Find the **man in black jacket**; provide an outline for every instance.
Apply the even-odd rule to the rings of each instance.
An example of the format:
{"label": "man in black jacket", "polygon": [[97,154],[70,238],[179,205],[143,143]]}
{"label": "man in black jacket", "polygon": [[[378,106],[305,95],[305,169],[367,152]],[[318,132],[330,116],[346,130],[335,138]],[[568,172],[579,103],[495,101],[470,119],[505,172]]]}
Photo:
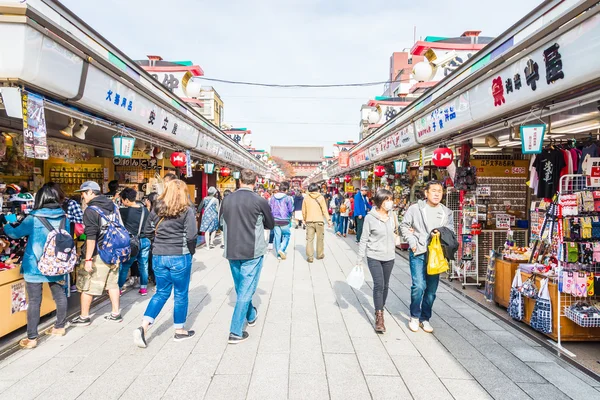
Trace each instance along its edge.
{"label": "man in black jacket", "polygon": [[84,261],[78,268],[76,286],[81,295],[81,315],[71,321],[72,326],[88,326],[91,322],[89,315],[91,304],[94,296],[99,296],[103,294],[104,290],[108,291],[113,311],[104,318],[114,322],[122,322],[119,307],[120,290],[118,285],[119,265],[107,265],[98,255],[97,242],[100,238],[103,222],[100,214],[90,207],[95,206],[102,210],[106,216],[111,217],[114,213],[116,218],[120,218],[115,205],[110,199],[102,195],[100,187],[97,182],[89,181],[83,183],[77,192],[81,192],[83,201],[88,205],[84,212],[83,218],[86,241],[82,250]]}
{"label": "man in black jacket", "polygon": [[240,189],[224,198],[220,211],[223,221],[225,240],[225,246],[224,255],[229,261],[237,296],[236,305],[233,314],[230,330],[229,343],[234,344],[239,343],[247,339],[249,335],[243,330],[246,320],[250,327],[255,326],[258,315],[257,310],[252,304],[252,299],[257,287],[263,262],[263,258],[267,251],[267,244],[264,229],[274,229],[274,220],[268,202],[253,191],[256,180],[256,174],[251,170],[245,169],[240,172]]}

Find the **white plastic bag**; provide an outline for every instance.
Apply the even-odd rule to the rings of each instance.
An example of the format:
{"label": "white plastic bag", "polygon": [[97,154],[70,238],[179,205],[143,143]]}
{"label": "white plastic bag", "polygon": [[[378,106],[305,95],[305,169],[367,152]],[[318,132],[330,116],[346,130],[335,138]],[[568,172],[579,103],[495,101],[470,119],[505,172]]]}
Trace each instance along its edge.
{"label": "white plastic bag", "polygon": [[364,283],[365,278],[364,274],[364,270],[362,266],[363,265],[356,265],[352,270],[347,277],[347,283],[352,287],[356,289],[360,289]]}

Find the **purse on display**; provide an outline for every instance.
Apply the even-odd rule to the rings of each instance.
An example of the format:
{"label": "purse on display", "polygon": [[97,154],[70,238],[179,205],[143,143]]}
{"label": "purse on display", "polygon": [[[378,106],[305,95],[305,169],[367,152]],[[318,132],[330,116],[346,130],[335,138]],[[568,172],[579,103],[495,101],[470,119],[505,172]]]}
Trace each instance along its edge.
{"label": "purse on display", "polygon": [[532,299],[536,299],[538,292],[538,291],[535,285],[535,275],[533,275],[523,283],[522,288],[522,292],[524,296]]}
{"label": "purse on display", "polygon": [[508,309],[507,310],[509,315],[515,320],[522,321],[524,316],[524,303],[521,291],[522,281],[521,277],[521,273],[517,271],[513,280],[511,289],[510,293]]}
{"label": "purse on display", "polygon": [[540,288],[532,314],[530,321],[530,326],[540,332],[547,334],[552,333],[552,310],[548,286],[548,278],[541,280]]}

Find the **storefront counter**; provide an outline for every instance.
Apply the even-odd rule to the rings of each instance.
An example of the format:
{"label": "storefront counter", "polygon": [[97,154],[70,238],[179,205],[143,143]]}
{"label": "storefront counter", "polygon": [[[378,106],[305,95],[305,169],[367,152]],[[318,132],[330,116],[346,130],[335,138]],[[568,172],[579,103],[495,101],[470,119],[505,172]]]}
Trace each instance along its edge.
{"label": "storefront counter", "polygon": [[494,301],[499,305],[506,308],[508,307],[512,282],[520,262],[509,261],[498,258],[495,262],[495,276],[494,297]]}
{"label": "storefront counter", "polygon": [[[0,337],[12,332],[26,325],[27,321],[26,311],[23,308],[23,302],[26,297],[25,282],[20,272],[20,267],[0,272]],[[57,310],[48,284],[45,283],[43,289],[43,295],[40,314],[43,316]]]}

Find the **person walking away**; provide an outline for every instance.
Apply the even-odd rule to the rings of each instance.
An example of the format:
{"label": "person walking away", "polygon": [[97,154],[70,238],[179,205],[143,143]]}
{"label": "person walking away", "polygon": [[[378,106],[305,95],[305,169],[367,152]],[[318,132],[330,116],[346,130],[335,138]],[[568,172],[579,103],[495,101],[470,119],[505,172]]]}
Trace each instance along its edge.
{"label": "person walking away", "polygon": [[197,233],[195,211],[190,199],[186,184],[180,180],[172,180],[165,184],[165,190],[158,198],[155,209],[149,217],[152,224],[155,228],[155,239],[152,246],[153,265],[157,286],[156,293],[152,296],[144,314],[142,325],[133,331],[133,340],[135,345],[142,348],[147,348],[147,333],[149,329],[174,291],[174,307],[173,311],[174,331],[174,341],[181,341],[194,337],[195,331],[183,329],[187,319],[189,298],[188,297],[192,265],[192,257],[195,251]]}
{"label": "person walking away", "polygon": [[275,234],[274,239],[275,251],[279,259],[286,260],[286,252],[289,242],[291,234],[290,227],[294,209],[294,202],[291,196],[286,194],[289,189],[289,182],[282,182],[279,186],[278,192],[274,194],[269,201],[269,204],[271,209],[275,224],[274,230]]}
{"label": "person walking away", "polygon": [[316,235],[317,247],[317,259],[324,259],[324,220],[327,220],[329,227],[332,227],[332,221],[327,210],[327,206],[324,198],[319,192],[319,186],[313,182],[308,189],[309,193],[303,203],[302,209],[303,217],[307,227],[306,244],[306,251],[307,261],[311,264],[314,260],[314,243]]}
{"label": "person walking away", "polygon": [[302,206],[304,199],[304,197],[301,190],[299,189],[298,189],[295,194],[294,199],[294,217],[296,221],[296,224],[295,229],[302,227],[302,225],[304,229],[306,229],[306,225],[303,226],[303,222],[302,210]]}
{"label": "person walking away", "polygon": [[347,235],[349,217],[351,210],[351,206],[350,195],[346,193],[346,197],[340,206],[340,214],[337,231],[337,235],[340,236],[346,237]]}
{"label": "person walking away", "polygon": [[152,232],[148,223],[148,218],[150,214],[146,207],[136,201],[137,193],[133,188],[125,188],[120,194],[124,206],[120,210],[121,217],[125,227],[131,236],[137,238],[139,245],[138,253],[127,261],[120,265],[119,279],[118,284],[121,289],[127,279],[127,275],[132,265],[137,261],[140,278],[140,285],[139,294],[143,296],[147,296],[148,274],[148,261],[150,252]]}
{"label": "person walking away", "polygon": [[[222,233],[224,231],[223,226],[223,219],[221,214],[219,217],[219,229]],[[223,194],[223,199],[233,192],[230,189],[226,189]],[[221,250],[225,248],[225,238],[224,233],[222,237],[222,242],[220,246]]]}
{"label": "person walking away", "polygon": [[44,283],[48,283],[56,306],[56,321],[53,328],[47,332],[51,335],[64,336],[66,332],[65,328],[67,315],[67,300],[65,288],[67,275],[51,276],[43,275],[37,265],[42,257],[50,230],[64,229],[69,232],[70,228],[63,210],[61,194],[52,184],[46,183],[35,195],[34,208],[29,215],[18,224],[4,226],[4,234],[13,239],[27,237],[28,239],[21,265],[21,271],[24,277],[28,301],[27,314],[27,337],[19,342],[20,347],[28,349],[36,348],[38,341],[38,327],[40,319],[40,311]]}
{"label": "person walking away", "polygon": [[219,225],[219,201],[216,196],[217,192],[216,188],[211,186],[208,190],[208,195],[202,201],[198,208],[198,212],[203,213],[201,222],[200,231],[205,233],[205,239],[209,249],[214,249],[214,241]]}
{"label": "person walking away", "polygon": [[358,191],[354,197],[354,213],[356,229],[356,242],[359,243],[360,242],[363,229],[364,219],[368,212],[372,207],[369,203],[367,198],[368,188],[367,186],[362,186],[360,191]]}
{"label": "person walking away", "polygon": [[328,200],[326,199],[329,205],[329,210],[328,210],[331,214],[332,221],[335,232],[337,229],[337,225],[339,214],[337,210],[338,208],[336,200],[337,196],[336,194],[333,194]]}
{"label": "person walking away", "polygon": [[384,310],[389,288],[389,283],[395,259],[395,232],[396,228],[395,215],[393,211],[393,195],[389,190],[379,189],[374,198],[374,207],[364,219],[364,227],[359,246],[357,265],[362,265],[365,253],[367,257],[367,262],[373,281],[373,295],[375,311],[375,331],[383,334],[386,330],[384,320]]}
{"label": "person walking away", "polygon": [[275,222],[269,204],[265,199],[253,192],[253,188],[256,181],[256,174],[251,170],[245,169],[240,172],[240,188],[225,198],[221,208],[224,224],[225,245],[224,256],[229,262],[237,298],[232,317],[228,342],[233,345],[245,341],[249,336],[248,332],[244,330],[245,323],[250,327],[255,326],[258,316],[258,311],[252,302],[259,280],[264,257],[267,251],[267,243],[264,232],[265,229],[274,230]]}
{"label": "person walking away", "polygon": [[453,212],[441,203],[444,191],[442,183],[438,181],[431,181],[426,184],[424,192],[425,200],[420,200],[408,208],[400,225],[403,237],[409,243],[409,261],[412,281],[409,329],[414,332],[418,331],[420,325],[425,332],[432,333],[433,329],[429,321],[432,315],[432,308],[439,282],[439,274],[428,276],[426,263],[427,255],[427,244],[431,233],[437,233],[437,228],[446,227],[454,232]]}
{"label": "person walking away", "polygon": [[106,238],[106,226],[108,222],[100,214],[98,210],[114,221],[120,221],[120,215],[116,206],[109,198],[101,194],[100,186],[95,181],[87,181],[82,184],[77,192],[82,193],[82,198],[86,205],[83,218],[85,228],[84,232],[86,239],[82,251],[84,259],[77,272],[76,286],[81,295],[81,314],[71,321],[72,326],[85,326],[90,325],[91,321],[89,314],[93,297],[102,295],[104,291],[108,291],[111,304],[111,313],[106,315],[105,319],[115,322],[122,322],[119,305],[120,290],[118,284],[119,264],[106,264],[98,254],[98,244],[103,243]]}
{"label": "person walking away", "polygon": [[339,231],[341,220],[341,208],[344,203],[344,198],[342,194],[338,191],[333,197],[334,207],[335,222],[334,223],[334,232],[335,230],[337,236],[341,236],[341,233]]}

